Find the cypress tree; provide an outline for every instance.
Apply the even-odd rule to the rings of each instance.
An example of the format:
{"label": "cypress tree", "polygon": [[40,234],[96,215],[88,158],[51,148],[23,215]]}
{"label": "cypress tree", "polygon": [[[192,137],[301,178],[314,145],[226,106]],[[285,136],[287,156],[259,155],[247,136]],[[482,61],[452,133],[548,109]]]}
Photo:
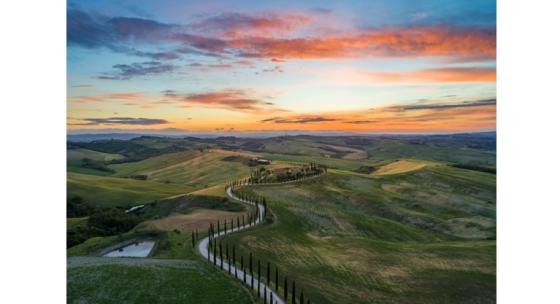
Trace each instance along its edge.
{"label": "cypress tree", "polygon": [[266,288],[263,288],[263,299],[264,299],[263,303],[266,304],[267,304],[267,292]]}
{"label": "cypress tree", "polygon": [[231,265],[229,257],[229,247],[227,243],[226,246],[226,259],[228,262],[228,274],[231,273]]}
{"label": "cypress tree", "polygon": [[207,254],[208,262],[210,262],[210,246],[207,246]]}
{"label": "cypress tree", "polygon": [[223,261],[222,248],[222,244],[220,240],[219,246],[220,262],[220,269],[223,270]]}
{"label": "cypress tree", "polygon": [[304,297],[303,288],[300,293],[300,303],[303,304],[304,302]]}
{"label": "cypress tree", "polygon": [[231,219],[231,232],[233,232],[234,226],[234,222],[232,217]]}
{"label": "cypress tree", "polygon": [[194,249],[195,246],[195,235],[193,230],[191,235],[192,241],[192,245]]}
{"label": "cypress tree", "polygon": [[288,279],[289,278],[285,277],[284,284],[284,298],[287,302],[288,298],[288,285],[287,281]]}
{"label": "cypress tree", "polygon": [[270,262],[267,262],[267,285],[270,285]]}
{"label": "cypress tree", "polygon": [[275,273],[275,290],[277,293],[278,289],[278,284],[279,276],[278,269],[276,266]]}
{"label": "cypress tree", "polygon": [[216,243],[216,239],[214,239],[213,258],[213,262],[215,266],[217,262],[216,258],[217,252],[216,246],[217,248]]}
{"label": "cypress tree", "polygon": [[249,260],[249,269],[251,277],[251,289],[255,288],[254,287],[253,278],[253,269],[252,265],[253,267],[252,260],[252,253],[250,253]]}
{"label": "cypress tree", "polygon": [[260,283],[261,273],[260,260],[258,260],[257,264],[258,272],[257,281],[257,285],[258,293],[257,291],[259,298],[260,296]]}
{"label": "cypress tree", "polygon": [[237,216],[237,227],[239,231],[240,223],[239,216]]}
{"label": "cypress tree", "polygon": [[271,290],[270,294],[269,303],[272,304],[273,304],[273,295]]}
{"label": "cypress tree", "polygon": [[243,213],[242,218],[242,223],[244,227],[245,225],[245,216]]}
{"label": "cypress tree", "polygon": [[292,282],[292,304],[296,304],[296,284],[294,279]]}
{"label": "cypress tree", "polygon": [[244,259],[242,255],[241,258],[241,269],[243,273],[243,282],[246,283],[246,273],[244,263]]}
{"label": "cypress tree", "polygon": [[236,254],[235,247],[234,245],[232,249],[233,251],[233,257],[234,273],[235,277],[237,277],[237,268],[235,267],[236,263]]}
{"label": "cypress tree", "polygon": [[221,221],[217,220],[217,229],[218,237],[220,234],[220,222]]}

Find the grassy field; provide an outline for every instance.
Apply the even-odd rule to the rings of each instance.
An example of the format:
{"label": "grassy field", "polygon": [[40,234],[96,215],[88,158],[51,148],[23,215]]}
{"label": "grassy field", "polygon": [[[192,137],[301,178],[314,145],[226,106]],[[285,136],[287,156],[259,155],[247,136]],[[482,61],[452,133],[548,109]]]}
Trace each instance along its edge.
{"label": "grassy field", "polygon": [[102,207],[112,207],[119,206],[126,207],[146,203],[154,200],[190,192],[193,188],[186,185],[166,184],[150,181],[89,175],[69,172],[67,175],[67,192],[68,197],[77,196],[83,197],[85,203]]}
{"label": "grassy field", "polygon": [[113,165],[109,166],[116,171],[115,176],[122,177],[133,175],[147,175],[148,179],[155,181],[166,183],[187,185],[197,189],[204,188],[249,175],[250,169],[246,164],[238,161],[227,161],[228,157],[237,156],[242,156],[246,158],[255,157],[255,155],[244,152],[234,152],[216,149],[218,150],[206,150],[202,152],[197,150],[163,155],[136,162]]}
{"label": "grassy field", "polygon": [[83,148],[79,148],[75,149],[71,149],[67,150],[67,160],[80,160],[84,158],[89,158],[95,160],[104,161],[108,161],[122,159],[125,157],[119,154],[109,153],[100,152]]}
{"label": "grassy field", "polygon": [[244,190],[266,196],[274,216],[274,222],[261,228],[226,237],[227,242],[237,245],[243,255],[253,252],[256,256],[279,266],[281,275],[297,278],[297,286],[302,286],[314,303],[495,303],[495,175],[440,166],[396,175],[378,177],[347,172],[331,172],[327,176],[298,185],[251,187]]}
{"label": "grassy field", "polygon": [[239,284],[224,274],[216,271],[206,262],[197,260],[175,266],[171,265],[153,265],[149,266],[118,264],[108,265],[99,265],[72,267],[67,270],[67,303],[144,303],[148,304],[159,303],[256,303],[256,299],[244,288]]}
{"label": "grassy field", "polygon": [[430,164],[429,163],[420,161],[412,160],[399,160],[387,164],[380,167],[372,174],[380,176],[385,175],[399,174],[404,173],[421,169]]}

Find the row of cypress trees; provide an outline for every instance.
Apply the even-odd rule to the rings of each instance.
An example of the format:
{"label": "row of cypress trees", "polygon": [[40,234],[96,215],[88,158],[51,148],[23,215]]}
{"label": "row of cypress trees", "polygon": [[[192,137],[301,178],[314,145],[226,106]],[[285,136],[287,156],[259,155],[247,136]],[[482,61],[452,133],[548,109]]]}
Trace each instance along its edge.
{"label": "row of cypress trees", "polygon": [[[237,267],[236,251],[235,246],[231,246],[231,256],[229,244],[225,244],[225,258],[228,266],[224,268],[224,248],[221,241],[218,244],[216,236],[222,231],[228,232],[227,220],[223,220],[223,230],[219,220],[218,220],[215,227],[212,223],[208,230],[209,244],[208,249],[208,261],[211,262],[222,270],[226,270],[230,274],[237,278],[239,269],[242,273],[244,283],[250,285],[252,290],[254,290],[256,282],[257,286],[257,296],[261,297],[261,262],[259,258],[256,263],[256,279],[255,277],[253,253],[249,252],[248,267],[245,263],[245,258],[242,254],[239,259],[240,267]],[[245,218],[249,226],[255,225],[260,216],[259,205],[263,207],[264,211],[260,220],[264,220],[267,214],[267,206],[266,199],[261,196],[257,196],[234,192],[235,188],[240,186],[253,184],[250,178],[231,182],[225,187],[226,191],[229,186],[236,197],[254,204],[256,207],[255,211],[248,214],[246,219],[244,214],[241,219],[239,216],[236,221],[238,229],[245,226]],[[305,297],[303,289],[300,290],[299,301],[297,299],[296,281],[292,280],[291,289],[291,293],[289,287],[289,280],[288,276],[284,276],[283,293],[284,300],[288,303],[297,304],[305,304]],[[263,303],[273,304],[273,294],[263,287],[262,290]],[[280,277],[278,267],[275,267],[274,276],[274,291],[277,292],[281,287],[279,281]],[[271,265],[268,261],[266,264],[266,284],[272,291],[271,280]],[[192,232],[192,243],[194,248],[198,239],[198,230]],[[230,219],[230,231],[234,230],[234,220]],[[319,168],[317,165],[312,163],[309,168]],[[307,304],[312,302],[307,297]],[[213,254],[213,260],[210,256],[211,251]],[[247,281],[250,276],[250,282]],[[218,255],[219,257],[219,266],[218,263]]]}

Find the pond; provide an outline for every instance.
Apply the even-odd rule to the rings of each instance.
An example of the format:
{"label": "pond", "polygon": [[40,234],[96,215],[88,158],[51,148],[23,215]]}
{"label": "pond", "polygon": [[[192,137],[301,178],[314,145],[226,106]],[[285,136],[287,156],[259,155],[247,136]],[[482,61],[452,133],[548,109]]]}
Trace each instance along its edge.
{"label": "pond", "polygon": [[106,257],[147,257],[150,253],[155,245],[155,241],[143,241],[139,242],[133,243],[115,250],[111,251],[104,255]]}

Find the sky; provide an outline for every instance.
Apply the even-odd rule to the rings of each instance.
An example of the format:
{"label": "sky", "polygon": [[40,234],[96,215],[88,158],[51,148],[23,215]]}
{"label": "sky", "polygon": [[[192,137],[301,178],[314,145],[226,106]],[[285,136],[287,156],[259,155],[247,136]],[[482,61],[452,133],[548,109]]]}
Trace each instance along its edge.
{"label": "sky", "polygon": [[496,1],[376,1],[126,1],[69,1],[67,9],[67,124],[69,132],[87,132],[107,130],[205,132],[332,131],[374,133],[433,133],[492,131],[496,129]]}

